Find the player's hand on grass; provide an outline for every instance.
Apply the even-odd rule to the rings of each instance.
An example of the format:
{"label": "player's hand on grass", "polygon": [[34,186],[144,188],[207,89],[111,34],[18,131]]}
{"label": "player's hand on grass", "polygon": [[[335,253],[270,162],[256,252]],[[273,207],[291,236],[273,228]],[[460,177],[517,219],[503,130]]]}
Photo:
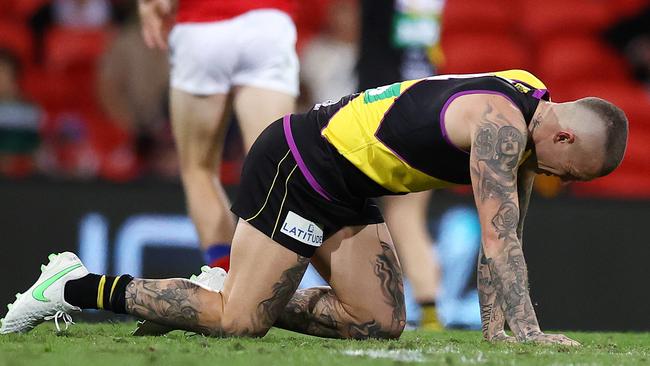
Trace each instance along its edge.
{"label": "player's hand on grass", "polygon": [[514,343],[516,342],[516,338],[511,336],[508,336],[504,330],[500,330],[493,335],[489,336],[488,341],[497,343],[498,342],[503,342]]}
{"label": "player's hand on grass", "polygon": [[562,334],[546,334],[541,332],[530,336],[525,341],[532,342],[542,344],[546,344],[550,345],[553,344],[557,344],[569,346],[580,346],[580,343]]}
{"label": "player's hand on grass", "polygon": [[146,45],[150,48],[158,48],[163,50],[167,50],[167,36],[173,20],[174,7],[175,3],[174,0],[138,0],[138,9],[140,16],[143,37]]}

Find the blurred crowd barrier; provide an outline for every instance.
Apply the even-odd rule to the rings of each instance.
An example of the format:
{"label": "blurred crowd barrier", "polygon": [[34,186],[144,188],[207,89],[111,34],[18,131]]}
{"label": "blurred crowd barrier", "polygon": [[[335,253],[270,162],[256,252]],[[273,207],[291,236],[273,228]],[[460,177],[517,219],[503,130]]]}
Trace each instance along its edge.
{"label": "blurred crowd barrier", "polygon": [[[178,166],[168,120],[167,103],[168,63],[165,53],[146,49],[140,36],[135,0],[0,0],[0,176],[16,179],[35,176],[47,176],[68,179],[97,179],[115,182],[133,181],[146,177],[177,180]],[[641,198],[650,197],[650,159],[645,143],[650,137],[650,3],[646,0],[550,0],[541,2],[529,0],[447,0],[442,15],[442,46],[431,50],[441,73],[470,73],[517,68],[531,70],[548,84],[553,101],[563,101],[590,95],[600,96],[618,104],[626,111],[631,123],[629,148],[621,168],[610,176],[594,182],[563,187],[552,178],[540,177],[536,190],[544,196],[566,195]],[[330,96],[356,91],[359,51],[359,3],[354,0],[296,0],[295,20],[299,31],[298,50],[301,57],[301,110]],[[236,128],[231,128],[221,175],[226,184],[237,184],[242,150]]]}

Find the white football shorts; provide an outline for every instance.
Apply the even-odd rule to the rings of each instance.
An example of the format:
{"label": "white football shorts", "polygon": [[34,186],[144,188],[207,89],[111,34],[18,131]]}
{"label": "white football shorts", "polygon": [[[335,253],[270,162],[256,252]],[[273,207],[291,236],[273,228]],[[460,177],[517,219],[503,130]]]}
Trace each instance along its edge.
{"label": "white football shorts", "polygon": [[298,95],[299,82],[298,78],[299,66],[295,48],[296,42],[296,28],[291,18],[284,12],[272,9],[261,9],[248,12],[234,18],[216,22],[196,23],[182,23],[175,25],[169,36],[171,73],[170,81],[173,88],[197,95],[209,95],[229,92],[233,86],[242,85],[257,87],[286,93],[293,96]]}

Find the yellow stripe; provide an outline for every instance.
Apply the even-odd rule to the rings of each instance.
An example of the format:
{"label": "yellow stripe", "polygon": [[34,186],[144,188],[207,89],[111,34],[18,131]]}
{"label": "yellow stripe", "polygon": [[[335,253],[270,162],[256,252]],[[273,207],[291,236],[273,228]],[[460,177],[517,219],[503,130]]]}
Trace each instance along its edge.
{"label": "yellow stripe", "polygon": [[[396,156],[394,152],[377,139],[376,132],[386,113],[393,105],[397,97],[389,97],[368,103],[364,102],[363,94],[359,95],[339,110],[330,120],[328,124],[321,133],[337,150],[344,157],[372,180],[391,191],[401,193],[422,191],[434,188],[444,188],[454,184],[428,175],[412,167],[407,163]],[[400,93],[402,93],[422,79],[405,81],[400,84]]]}
{"label": "yellow stripe", "polygon": [[286,199],[288,188],[287,189],[289,179],[297,167],[297,165],[296,164],[287,177],[286,181],[285,182],[285,191],[278,214],[273,231],[271,235],[271,239],[273,239],[274,234],[277,228],[278,223],[281,215],[284,203]]}
{"label": "yellow stripe", "polygon": [[539,79],[534,75],[526,70],[516,69],[511,69],[513,70],[498,71],[491,74],[504,78],[512,80],[519,80],[524,82],[535,88],[540,89],[547,89],[546,85]]}
{"label": "yellow stripe", "polygon": [[100,309],[104,309],[103,304],[103,296],[104,288],[106,280],[106,276],[103,275],[100,280],[99,283],[97,297],[97,308]]}
{"label": "yellow stripe", "polygon": [[113,293],[117,283],[119,280],[121,276],[117,276],[114,280],[112,285],[109,297],[109,304],[112,300]]}
{"label": "yellow stripe", "polygon": [[272,184],[270,187],[263,205],[257,213],[253,216],[247,219],[244,220],[247,221],[247,222],[257,217],[262,211],[265,207],[268,202],[270,195],[275,183],[278,176],[281,163],[284,161],[290,152],[290,150],[288,150],[284,157],[281,159],[276,168],[276,173],[273,180]]}

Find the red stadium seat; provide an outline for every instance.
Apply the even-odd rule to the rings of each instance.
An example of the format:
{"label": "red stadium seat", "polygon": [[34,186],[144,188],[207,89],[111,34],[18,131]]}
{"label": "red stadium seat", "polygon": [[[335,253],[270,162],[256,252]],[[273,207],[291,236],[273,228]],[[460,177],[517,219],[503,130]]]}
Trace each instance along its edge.
{"label": "red stadium seat", "polygon": [[630,16],[636,14],[644,8],[650,6],[650,1],[646,0],[617,0],[609,2],[610,8],[613,14],[615,14],[617,18]]}
{"label": "red stadium seat", "polygon": [[33,54],[32,45],[32,40],[29,31],[25,26],[25,25],[19,22],[10,20],[0,20],[0,48],[5,48],[10,50],[16,54],[24,65],[31,63]]}
{"label": "red stadium seat", "polygon": [[471,73],[519,68],[527,69],[530,63],[530,57],[526,50],[522,45],[511,38],[506,36],[491,34],[477,34],[475,35],[465,35],[451,36],[443,38],[442,47],[445,58],[445,63],[441,69],[442,73]]}
{"label": "red stadium seat", "polygon": [[45,58],[47,67],[52,70],[69,70],[81,67],[82,68],[94,67],[97,60],[103,53],[105,49],[110,36],[109,32],[105,30],[72,29],[60,27],[54,29],[48,33],[46,41],[46,54]]}
{"label": "red stadium seat", "polygon": [[79,109],[50,111],[41,132],[45,141],[49,141],[52,148],[51,154],[58,171],[67,174],[97,176],[110,181],[128,181],[137,176],[139,168],[137,158],[133,149],[132,136],[107,119],[103,114],[94,109]]}
{"label": "red stadium seat", "polygon": [[9,20],[13,18],[15,5],[15,1],[0,0],[0,21],[3,20]]}
{"label": "red stadium seat", "polygon": [[96,95],[95,88],[97,63],[105,48],[107,41],[111,34],[103,30],[81,30],[62,28],[56,28],[49,33],[46,40],[45,70],[39,73],[32,73],[25,82],[25,88],[27,93],[50,109],[60,109],[92,106],[96,105]]}
{"label": "red stadium seat", "polygon": [[454,35],[471,32],[507,33],[512,32],[513,20],[516,15],[516,11],[511,2],[503,0],[483,1],[485,0],[450,0],[445,3],[442,18],[442,31],[444,35]]}
{"label": "red stadium seat", "polygon": [[607,1],[581,0],[547,0],[543,1],[529,0],[522,0],[521,16],[519,18],[521,28],[533,39],[554,38],[561,38],[567,35],[573,34],[594,35],[612,21],[613,17]]}
{"label": "red stadium seat", "polygon": [[28,98],[37,102],[47,109],[52,110],[57,110],[69,108],[84,107],[96,104],[95,81],[95,76],[94,72],[75,72],[71,73],[59,72],[51,72],[36,69],[27,74],[23,81],[23,89],[25,94]]}
{"label": "red stadium seat", "polygon": [[650,128],[650,94],[642,87],[633,81],[624,79],[617,81],[599,81],[585,82],[566,86],[565,91],[568,99],[576,99],[587,96],[597,96],[608,100],[614,103],[625,111],[632,123],[638,124],[640,128],[645,129]]}
{"label": "red stadium seat", "polygon": [[331,2],[330,0],[312,0],[308,2],[302,1],[295,2],[296,6],[295,23],[298,30],[297,49],[300,51],[308,43],[310,39],[321,31],[326,21],[327,10]]}
{"label": "red stadium seat", "polygon": [[554,80],[566,83],[576,83],[593,80],[614,80],[625,79],[629,77],[629,71],[626,62],[615,52],[596,39],[585,37],[573,37],[571,38],[556,39],[540,44],[537,48],[537,60],[535,69],[543,80]]}
{"label": "red stadium seat", "polygon": [[570,190],[575,196],[603,197],[612,198],[646,199],[650,198],[650,180],[648,172],[645,175],[632,172],[626,172],[616,171],[609,176],[603,177],[590,182],[584,182],[574,183]]}
{"label": "red stadium seat", "polygon": [[35,13],[37,9],[46,3],[52,0],[14,0],[15,4],[13,8],[12,16],[16,18],[21,20],[26,19],[31,16]]}

